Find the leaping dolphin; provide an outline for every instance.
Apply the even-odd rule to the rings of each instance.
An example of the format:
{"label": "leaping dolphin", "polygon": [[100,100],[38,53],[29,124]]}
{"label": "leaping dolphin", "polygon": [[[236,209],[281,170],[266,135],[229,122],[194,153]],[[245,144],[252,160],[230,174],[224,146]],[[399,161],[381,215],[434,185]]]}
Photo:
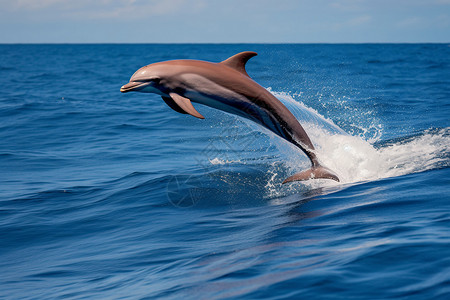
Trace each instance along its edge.
{"label": "leaping dolphin", "polygon": [[142,67],[133,74],[129,82],[121,87],[120,91],[124,93],[134,91],[159,94],[169,107],[180,113],[188,114],[201,119],[205,119],[193,106],[191,101],[198,103],[249,119],[266,128],[300,148],[305,153],[312,163],[312,167],[285,179],[283,183],[319,178],[331,179],[339,182],[337,175],[320,164],[315,153],[315,149],[309,137],[294,115],[274,96],[268,91],[250,78],[245,69],[245,65],[249,59],[258,54],[254,52],[241,52],[219,63],[194,60],[175,60],[155,63]]}

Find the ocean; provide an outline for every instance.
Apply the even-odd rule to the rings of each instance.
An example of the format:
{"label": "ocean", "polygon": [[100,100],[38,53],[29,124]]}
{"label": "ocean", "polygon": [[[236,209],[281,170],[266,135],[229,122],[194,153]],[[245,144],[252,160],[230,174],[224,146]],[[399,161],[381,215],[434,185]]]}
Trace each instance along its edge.
{"label": "ocean", "polygon": [[[0,265],[0,299],[450,299],[450,44],[120,44],[4,45],[0,46]],[[322,162],[339,175],[341,182],[314,180],[281,185],[285,178],[310,166],[303,152],[267,130],[247,120],[194,103],[204,120],[174,112],[155,94],[132,93],[122,94],[119,90],[139,67],[155,62],[174,59],[196,59],[219,62],[241,51],[255,51],[259,54],[248,62],[247,71],[251,77],[281,100],[295,115],[308,133]]]}

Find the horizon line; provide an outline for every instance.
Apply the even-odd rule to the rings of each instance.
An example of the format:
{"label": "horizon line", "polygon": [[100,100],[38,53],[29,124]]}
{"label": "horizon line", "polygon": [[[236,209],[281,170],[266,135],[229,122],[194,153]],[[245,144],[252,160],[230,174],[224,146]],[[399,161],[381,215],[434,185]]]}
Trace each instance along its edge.
{"label": "horizon line", "polygon": [[450,44],[450,40],[449,42],[0,42],[0,45],[121,45],[125,44],[134,45],[199,45],[303,45],[316,45],[320,44],[329,45],[347,45],[370,44]]}

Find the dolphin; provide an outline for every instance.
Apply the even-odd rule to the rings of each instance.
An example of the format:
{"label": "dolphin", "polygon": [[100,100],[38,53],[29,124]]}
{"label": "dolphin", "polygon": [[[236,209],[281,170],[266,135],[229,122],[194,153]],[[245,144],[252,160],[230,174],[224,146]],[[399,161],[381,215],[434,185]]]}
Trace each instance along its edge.
{"label": "dolphin", "polygon": [[319,178],[328,179],[339,181],[338,175],[321,165],[315,153],[315,149],[309,137],[302,126],[290,111],[274,96],[267,90],[250,78],[246,71],[245,66],[248,60],[258,54],[254,52],[246,51],[237,54],[219,63],[194,60],[174,60],[154,63],[138,69],[132,76],[129,82],[121,87],[120,91],[124,93],[132,91],[159,94],[168,106],[179,113],[188,114],[200,119],[205,119],[193,106],[191,101],[246,118],[266,128],[301,149],[311,161],[311,168],[291,176],[284,180],[283,183]]}

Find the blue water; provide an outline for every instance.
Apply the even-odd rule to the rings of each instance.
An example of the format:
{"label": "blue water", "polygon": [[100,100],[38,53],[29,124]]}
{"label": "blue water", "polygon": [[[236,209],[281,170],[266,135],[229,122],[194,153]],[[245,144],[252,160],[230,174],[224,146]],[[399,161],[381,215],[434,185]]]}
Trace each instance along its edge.
{"label": "blue water", "polygon": [[[450,46],[445,44],[370,45],[0,45],[0,269],[0,299],[222,299],[450,299]],[[280,185],[286,177],[309,166],[304,154],[266,130],[232,115],[194,104],[205,120],[173,112],[157,95],[134,93],[120,94],[119,89],[139,67],[157,61],[173,59],[196,59],[220,61],[243,50],[257,51],[259,55],[248,62],[247,70],[251,77],[269,90],[289,107],[304,126],[316,147],[322,162],[340,176],[341,183],[323,180]]]}

